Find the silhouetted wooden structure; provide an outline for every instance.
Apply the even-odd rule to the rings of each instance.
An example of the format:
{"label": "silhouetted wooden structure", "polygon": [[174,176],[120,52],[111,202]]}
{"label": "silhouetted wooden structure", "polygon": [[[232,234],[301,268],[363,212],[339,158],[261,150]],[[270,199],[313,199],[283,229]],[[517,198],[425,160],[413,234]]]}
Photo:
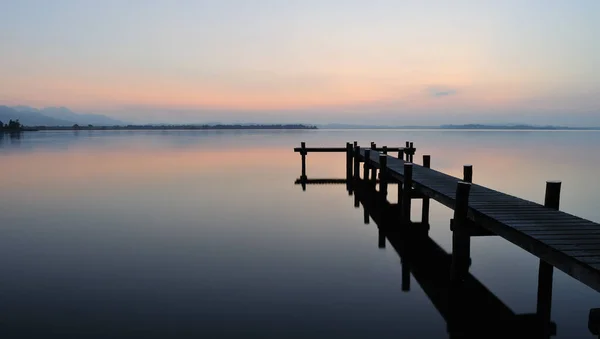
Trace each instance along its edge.
{"label": "silhouetted wooden structure", "polygon": [[[450,274],[452,267],[452,255],[447,252],[428,236],[426,224],[412,223],[409,227],[398,229],[397,224],[402,221],[397,212],[397,207],[389,203],[381,193],[376,191],[374,187],[364,182],[358,181],[353,183],[356,201],[363,206],[365,213],[377,226],[379,230],[378,246],[384,248],[387,241],[400,256],[402,264],[402,291],[410,291],[410,273],[415,279],[447,323],[447,330],[451,338],[478,338],[501,337],[547,338],[556,334],[556,325],[550,321],[550,308],[531,314],[516,314],[478,280],[468,272],[468,266],[461,283],[454,283]],[[539,281],[538,290],[552,284],[551,274]],[[538,304],[550,304],[551,295],[539,293]]]}
{"label": "silhouetted wooden structure", "polygon": [[[355,189],[358,198],[358,188],[367,186],[376,191],[377,182],[380,190],[376,193],[380,207],[371,209],[375,214],[365,211],[365,221],[369,221],[369,216],[384,230],[407,231],[426,234],[429,227],[429,203],[432,199],[455,211],[451,221],[452,241],[452,255],[446,257],[450,264],[435,274],[446,275],[453,285],[464,285],[472,278],[468,272],[470,261],[470,238],[474,236],[500,236],[536,256],[540,259],[538,275],[538,300],[536,317],[545,319],[544,323],[550,323],[553,266],[599,292],[600,290],[600,224],[559,211],[560,190],[561,182],[548,181],[543,205],[493,190],[473,183],[473,167],[465,164],[462,179],[431,169],[431,156],[424,154],[422,166],[412,162],[416,151],[412,142],[407,142],[405,147],[377,148],[374,142],[367,148],[361,148],[356,142],[343,148],[307,148],[304,143],[294,150],[302,154],[303,164],[302,176],[297,182],[305,188],[308,183],[335,183],[326,179],[319,179],[311,182],[306,176],[306,155],[310,152],[346,152],[346,184],[351,195]],[[421,223],[413,223],[411,213],[411,203],[412,199],[423,199]],[[386,199],[388,184],[398,184],[397,204],[389,204]],[[597,317],[590,314],[590,328],[599,329],[600,310]],[[376,215],[385,214],[385,222],[379,224]],[[392,150],[398,152],[398,158],[389,154]],[[425,242],[425,247],[433,248],[430,243]],[[388,239],[395,237],[386,235]],[[361,163],[363,168],[361,177]]]}

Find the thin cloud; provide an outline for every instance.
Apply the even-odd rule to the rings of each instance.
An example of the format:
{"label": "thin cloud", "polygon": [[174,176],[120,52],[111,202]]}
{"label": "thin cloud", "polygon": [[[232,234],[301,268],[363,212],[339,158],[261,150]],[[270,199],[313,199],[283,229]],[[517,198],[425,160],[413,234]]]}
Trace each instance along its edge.
{"label": "thin cloud", "polygon": [[429,96],[436,98],[440,98],[457,94],[457,90],[449,88],[433,87],[428,87],[430,88],[425,89]]}

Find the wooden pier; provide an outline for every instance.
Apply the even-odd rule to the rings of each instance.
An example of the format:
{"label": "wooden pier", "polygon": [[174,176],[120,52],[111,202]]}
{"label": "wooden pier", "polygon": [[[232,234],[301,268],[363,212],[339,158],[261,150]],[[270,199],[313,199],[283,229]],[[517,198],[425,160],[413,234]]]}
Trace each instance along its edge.
{"label": "wooden pier", "polygon": [[[429,229],[429,210],[430,200],[434,200],[453,210],[455,214],[449,224],[452,235],[452,251],[448,274],[452,284],[461,284],[470,279],[469,271],[470,261],[470,238],[476,236],[499,236],[531,253],[540,259],[538,275],[538,297],[537,314],[549,322],[552,291],[553,266],[557,268],[600,293],[600,224],[560,211],[559,206],[561,182],[547,181],[543,205],[507,194],[473,183],[473,167],[465,164],[463,178],[457,178],[431,168],[431,155],[424,155],[422,165],[413,164],[416,149],[410,141],[403,147],[376,147],[375,143],[364,149],[355,142],[346,144],[346,148],[307,148],[304,143],[293,151],[302,154],[302,175],[297,181],[305,189],[307,184],[318,183],[322,184],[335,183],[332,179],[308,179],[306,175],[306,155],[311,152],[346,152],[346,177],[344,181],[351,195],[359,187],[369,186],[376,191],[380,205],[387,203],[387,187],[391,184],[398,185],[397,204],[389,204],[386,214],[395,213],[395,218],[386,217],[387,222],[378,224],[389,232],[417,231],[426,234]],[[421,221],[415,224],[411,215],[411,203],[413,199],[423,199]],[[600,318],[600,309],[590,313],[590,328],[600,329],[597,318]],[[398,152],[398,157],[392,156],[391,152]],[[366,211],[364,220],[368,221],[369,216]]]}

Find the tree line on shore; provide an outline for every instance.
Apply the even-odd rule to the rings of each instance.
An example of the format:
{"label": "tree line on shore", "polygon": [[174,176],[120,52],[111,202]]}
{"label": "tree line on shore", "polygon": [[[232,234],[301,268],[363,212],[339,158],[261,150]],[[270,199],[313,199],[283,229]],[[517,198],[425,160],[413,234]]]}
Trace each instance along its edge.
{"label": "tree line on shore", "polygon": [[0,122],[0,130],[3,131],[21,131],[23,127],[21,123],[20,123],[18,119],[14,120],[10,119],[8,123],[6,123],[6,124],[1,121]]}

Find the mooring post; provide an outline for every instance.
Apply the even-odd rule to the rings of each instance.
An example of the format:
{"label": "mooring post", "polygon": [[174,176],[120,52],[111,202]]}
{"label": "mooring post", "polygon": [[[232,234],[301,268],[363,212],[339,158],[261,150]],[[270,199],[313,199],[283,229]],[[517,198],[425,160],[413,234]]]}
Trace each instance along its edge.
{"label": "mooring post", "polygon": [[346,145],[346,178],[348,183],[351,180],[352,176],[352,160],[353,156],[352,151],[353,151],[351,143],[347,142]]}
{"label": "mooring post", "polygon": [[367,181],[369,180],[370,154],[370,149],[365,149],[364,154],[364,159],[363,170],[364,180]]}
{"label": "mooring post", "polygon": [[[545,335],[549,334],[549,327],[551,320],[552,290],[553,278],[553,266],[540,259],[539,265],[538,276],[537,306],[536,308],[538,316],[542,319],[545,331]],[[544,206],[555,210],[559,209],[561,182],[559,181],[547,181],[545,195]]]}
{"label": "mooring post", "polygon": [[404,163],[403,188],[403,192],[401,205],[402,207],[402,222],[407,225],[411,223],[411,207],[412,181],[413,163]]}
{"label": "mooring post", "polygon": [[409,162],[413,163],[414,161],[414,156],[415,150],[414,152],[413,142],[411,142],[409,143],[410,149]]}
{"label": "mooring post", "polygon": [[306,146],[305,142],[301,142],[301,149],[302,167],[302,171],[301,178],[302,180],[306,180],[307,179],[306,172],[306,157],[307,153],[306,150]]}
{"label": "mooring post", "polygon": [[354,178],[359,179],[360,177],[360,145],[359,147],[358,145],[354,147],[354,153],[355,151],[354,158]]}
{"label": "mooring post", "polygon": [[380,170],[380,183],[379,190],[381,194],[384,198],[387,197],[388,186],[387,175],[387,155],[385,154],[380,154],[379,156]]}
{"label": "mooring post", "polygon": [[451,275],[451,282],[461,282],[465,277],[468,272],[470,259],[470,236],[465,225],[467,218],[469,195],[471,184],[466,182],[459,181],[457,184],[455,202],[454,217],[452,235],[452,252]]}
{"label": "mooring post", "polygon": [[[427,225],[429,224],[429,216],[430,202],[430,198],[426,197],[425,196],[422,200],[422,212],[421,223]],[[431,156],[429,155],[423,155],[423,167],[428,168],[430,168],[431,163],[430,165]]]}
{"label": "mooring post", "polygon": [[472,183],[473,171],[473,166],[471,165],[464,165],[463,168],[463,181],[465,182]]}

